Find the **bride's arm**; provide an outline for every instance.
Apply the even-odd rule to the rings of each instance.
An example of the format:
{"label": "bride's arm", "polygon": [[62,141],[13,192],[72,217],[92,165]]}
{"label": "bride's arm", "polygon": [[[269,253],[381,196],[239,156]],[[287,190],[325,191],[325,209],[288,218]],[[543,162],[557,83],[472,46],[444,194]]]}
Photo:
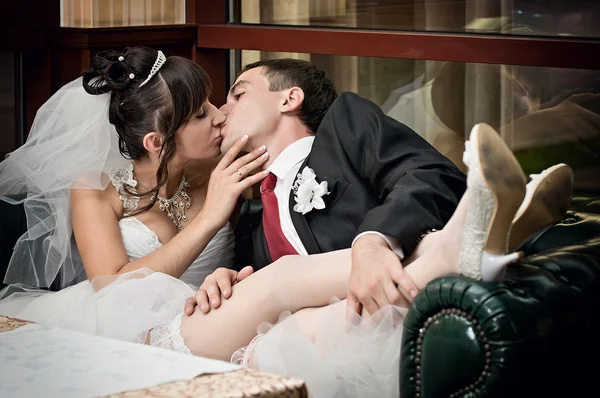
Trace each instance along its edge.
{"label": "bride's arm", "polygon": [[111,203],[111,194],[116,195],[115,191],[108,188],[103,191],[88,189],[72,189],[71,194],[73,232],[89,280],[101,275],[111,275],[129,272],[143,267],[179,278],[204,249],[220,228],[226,224],[242,191],[262,180],[267,175],[261,172],[240,180],[237,174],[238,170],[245,175],[263,164],[268,158],[260,155],[265,151],[260,148],[236,160],[235,157],[244,145],[246,141],[239,141],[226,154],[211,175],[206,198],[202,210],[188,225],[168,242],[148,255],[130,262],[122,241],[118,215]]}
{"label": "bride's arm", "polygon": [[207,357],[228,360],[235,350],[247,344],[255,336],[258,325],[263,322],[275,322],[283,311],[295,312],[303,308],[325,306],[335,297],[341,299],[345,298],[351,265],[351,250],[347,249],[333,252],[308,256],[285,256],[235,285],[231,299],[224,300],[219,310],[204,314],[199,311],[188,317],[183,316],[181,332],[186,344],[194,354]]}
{"label": "bride's arm", "polygon": [[145,267],[154,271],[166,273],[177,278],[181,276],[189,266],[200,254],[218,231],[220,226],[208,219],[201,213],[183,230],[176,235],[166,244],[157,250],[141,258],[130,262],[122,241],[118,216],[106,197],[107,193],[98,190],[78,189],[72,191],[72,217],[73,229],[78,249],[82,258],[88,279],[92,279],[97,276],[124,273]]}

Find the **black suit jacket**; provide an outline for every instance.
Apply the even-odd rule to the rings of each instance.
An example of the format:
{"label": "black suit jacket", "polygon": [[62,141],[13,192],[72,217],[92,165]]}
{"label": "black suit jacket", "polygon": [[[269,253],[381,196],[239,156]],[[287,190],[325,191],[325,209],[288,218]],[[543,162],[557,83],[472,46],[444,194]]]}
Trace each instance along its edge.
{"label": "black suit jacket", "polygon": [[[406,256],[412,253],[422,233],[430,229],[441,229],[450,218],[466,188],[466,176],[449,160],[408,127],[385,115],[377,105],[353,93],[346,92],[339,95],[326,114],[316,134],[311,152],[300,168],[300,172],[307,166],[314,170],[318,182],[327,181],[330,194],[323,197],[326,207],[322,210],[315,209],[303,216],[294,210],[294,194],[290,194],[290,213],[297,232],[309,254],[322,253],[350,247],[354,237],[365,231],[376,231],[397,238]],[[247,236],[245,243],[240,240],[237,252],[240,265],[253,265],[256,270],[271,263],[262,225],[260,212],[255,212],[237,232]]]}

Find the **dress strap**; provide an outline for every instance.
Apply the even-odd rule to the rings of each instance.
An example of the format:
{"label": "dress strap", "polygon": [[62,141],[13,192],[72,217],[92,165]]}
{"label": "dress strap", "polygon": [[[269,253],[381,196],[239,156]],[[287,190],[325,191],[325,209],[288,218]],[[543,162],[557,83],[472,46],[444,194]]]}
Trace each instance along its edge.
{"label": "dress strap", "polygon": [[127,185],[131,189],[135,190],[138,182],[134,179],[133,168],[133,163],[131,163],[127,166],[117,170],[109,176],[112,184],[119,193],[119,197],[122,201],[124,206],[124,215],[127,216],[133,212],[138,208],[139,201],[139,197],[132,196],[125,191],[124,185]]}

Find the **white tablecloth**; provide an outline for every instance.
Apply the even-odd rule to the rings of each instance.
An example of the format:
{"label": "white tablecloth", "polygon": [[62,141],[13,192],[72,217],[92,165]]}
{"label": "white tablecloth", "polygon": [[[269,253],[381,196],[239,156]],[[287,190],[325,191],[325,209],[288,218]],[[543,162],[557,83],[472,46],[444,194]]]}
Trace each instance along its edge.
{"label": "white tablecloth", "polygon": [[240,368],[229,363],[174,352],[154,347],[120,341],[56,328],[45,329],[37,325],[27,325],[13,331],[0,333],[0,397],[93,397],[114,394],[124,391],[141,389],[175,381],[192,379],[201,374],[230,372]]}

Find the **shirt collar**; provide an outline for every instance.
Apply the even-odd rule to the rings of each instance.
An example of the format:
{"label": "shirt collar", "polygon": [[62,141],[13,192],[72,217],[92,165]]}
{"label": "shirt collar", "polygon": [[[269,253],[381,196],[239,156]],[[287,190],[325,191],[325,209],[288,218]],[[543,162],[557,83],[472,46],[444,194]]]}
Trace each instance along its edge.
{"label": "shirt collar", "polygon": [[315,138],[314,136],[309,136],[296,141],[283,150],[281,153],[268,168],[270,172],[276,175],[278,179],[284,179],[287,174],[291,171],[294,166],[300,162],[304,161],[310,152]]}

